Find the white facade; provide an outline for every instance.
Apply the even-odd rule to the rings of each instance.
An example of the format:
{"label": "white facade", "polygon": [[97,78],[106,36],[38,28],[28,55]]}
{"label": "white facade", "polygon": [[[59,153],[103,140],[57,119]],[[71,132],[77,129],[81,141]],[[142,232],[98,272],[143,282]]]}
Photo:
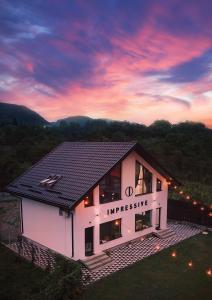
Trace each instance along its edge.
{"label": "white facade", "polygon": [[28,199],[22,198],[22,208],[23,230],[23,236],[35,241],[38,243],[66,256],[71,257],[72,250],[71,221],[71,217],[67,218],[65,214],[62,216],[59,215],[59,208]]}
{"label": "white facade", "polygon": [[[165,229],[167,225],[167,201],[168,185],[165,178],[163,177],[147,163],[136,153],[132,152],[122,161],[121,184],[121,200],[119,200],[103,204],[99,204],[99,185],[93,190],[94,200],[94,206],[84,207],[84,201],[80,202],[73,211],[73,219],[71,214],[68,218],[65,213],[61,216],[59,213],[59,208],[44,204],[28,199],[23,199],[22,205],[23,223],[23,235],[62,254],[72,258],[76,260],[85,258],[85,229],[89,227],[93,227],[93,250],[94,254],[100,254],[102,251],[134,239],[152,232],[156,230],[156,212],[157,208],[161,208],[160,213],[160,228]],[[152,193],[135,196],[135,162],[138,161],[152,173]],[[100,224],[114,220],[121,219],[121,236],[105,243],[100,243]],[[140,214],[151,209],[151,227],[139,231],[135,231],[135,214]],[[156,182],[157,178],[161,180],[162,184],[162,191],[156,191]],[[128,197],[125,193],[126,187],[133,187],[133,194]]]}

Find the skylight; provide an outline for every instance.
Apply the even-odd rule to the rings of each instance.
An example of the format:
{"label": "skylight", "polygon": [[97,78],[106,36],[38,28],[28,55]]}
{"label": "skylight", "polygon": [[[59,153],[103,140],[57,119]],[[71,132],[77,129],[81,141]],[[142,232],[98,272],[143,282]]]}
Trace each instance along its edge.
{"label": "skylight", "polygon": [[51,187],[62,178],[62,175],[56,174],[52,174],[50,175],[46,178],[40,181],[40,185],[48,187]]}

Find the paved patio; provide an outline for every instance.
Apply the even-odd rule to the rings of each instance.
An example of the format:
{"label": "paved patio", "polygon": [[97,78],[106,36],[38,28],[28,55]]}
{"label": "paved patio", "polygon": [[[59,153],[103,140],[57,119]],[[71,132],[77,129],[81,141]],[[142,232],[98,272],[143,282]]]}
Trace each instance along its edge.
{"label": "paved patio", "polygon": [[170,222],[168,225],[169,228],[175,232],[175,235],[169,238],[165,239],[160,239],[154,236],[147,238],[134,241],[130,244],[126,244],[115,249],[110,251],[110,255],[113,260],[111,264],[100,270],[95,271],[91,272],[87,269],[83,267],[82,271],[83,273],[83,283],[85,286],[96,281],[113,273],[122,269],[139,261],[164,249],[176,244],[197,234],[203,230],[191,224],[186,224]]}

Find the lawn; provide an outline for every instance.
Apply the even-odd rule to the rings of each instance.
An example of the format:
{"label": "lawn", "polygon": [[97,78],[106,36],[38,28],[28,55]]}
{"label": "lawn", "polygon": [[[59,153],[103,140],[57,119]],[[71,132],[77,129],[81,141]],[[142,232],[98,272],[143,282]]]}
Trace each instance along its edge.
{"label": "lawn", "polygon": [[30,295],[39,291],[41,281],[42,281],[45,276],[45,272],[40,269],[35,267],[30,263],[23,260],[18,257],[11,251],[2,245],[0,243],[0,300],[25,300],[29,299]]}
{"label": "lawn", "polygon": [[[206,270],[212,266],[212,232],[207,236],[201,234],[185,241],[177,245],[162,251],[157,254],[147,258],[140,262],[124,270],[118,272],[108,277],[97,282],[86,289],[80,300],[129,300],[161,300],[168,300],[172,299],[177,300],[196,300],[198,299],[207,300],[211,299],[212,291],[212,278],[206,274]],[[189,261],[192,261],[193,265],[191,268],[187,266]],[[172,257],[171,253],[176,250],[176,258]]]}
{"label": "lawn", "polygon": [[[207,300],[211,299],[212,289],[212,278],[206,274],[206,270],[212,266],[212,232],[207,237],[201,234],[191,238],[175,246],[162,251],[157,254],[147,258],[140,262],[132,266],[114,274],[88,287],[78,300],[120,300],[137,300],[135,299],[143,300],[168,300],[172,299],[177,300],[183,300],[196,299]],[[12,252],[0,244],[0,300],[28,300],[32,294],[38,292],[42,282],[46,275],[46,273],[33,265],[19,258]],[[193,263],[193,267],[189,269],[188,263],[191,259]],[[174,250],[177,255],[175,259],[171,255]]]}

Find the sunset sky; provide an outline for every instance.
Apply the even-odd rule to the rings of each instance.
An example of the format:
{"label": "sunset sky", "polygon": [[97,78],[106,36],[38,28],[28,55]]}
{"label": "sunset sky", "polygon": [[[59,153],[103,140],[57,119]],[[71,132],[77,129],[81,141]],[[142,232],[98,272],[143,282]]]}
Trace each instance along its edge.
{"label": "sunset sky", "polygon": [[72,0],[28,0],[22,1],[16,0],[0,1],[0,101],[24,105],[36,111],[50,121],[73,115],[85,115],[96,118],[106,118],[131,121],[148,124],[157,119],[166,119],[174,123],[187,120],[204,122],[208,126],[212,127],[212,0],[95,0]]}

